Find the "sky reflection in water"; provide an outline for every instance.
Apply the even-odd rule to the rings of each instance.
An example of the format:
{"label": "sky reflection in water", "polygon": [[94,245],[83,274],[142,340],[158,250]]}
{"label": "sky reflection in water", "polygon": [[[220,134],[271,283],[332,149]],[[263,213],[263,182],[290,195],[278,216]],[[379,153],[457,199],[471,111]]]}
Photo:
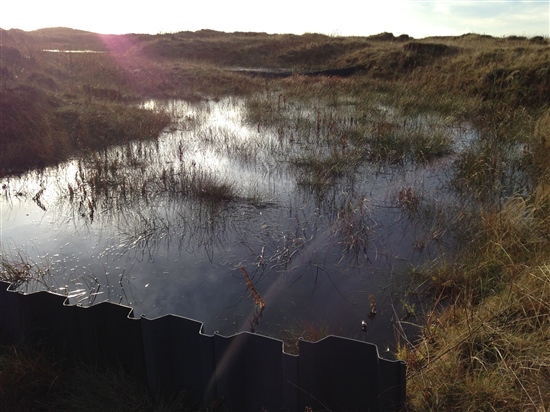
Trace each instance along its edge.
{"label": "sky reflection in water", "polygon": [[[409,285],[407,274],[411,268],[440,254],[445,233],[435,233],[437,216],[428,217],[422,222],[412,221],[398,201],[399,193],[410,186],[434,210],[445,210],[448,196],[443,190],[451,162],[449,158],[422,165],[389,165],[368,163],[340,178],[320,194],[316,189],[299,183],[302,175],[288,160],[308,149],[273,129],[245,123],[246,102],[232,98],[195,104],[179,101],[146,103],[152,110],[157,106],[166,108],[179,120],[156,141],[117,146],[86,159],[75,159],[53,168],[2,181],[2,254],[19,253],[39,264],[50,265],[52,276],[49,280],[56,290],[69,295],[71,303],[87,305],[106,300],[132,306],[136,316],[158,317],[170,312],[204,322],[206,334],[216,331],[226,335],[249,329],[257,309],[242,272],[244,267],[266,305],[255,331],[280,338],[282,329],[300,331],[308,322],[332,332],[377,343],[382,350],[394,339],[393,320],[406,314],[403,306],[415,304],[414,297],[403,295]],[[208,206],[170,190],[168,180],[186,173],[202,173],[232,185],[239,194],[239,200]],[[101,190],[90,186],[95,165],[109,163],[112,185]],[[369,320],[371,297],[377,302],[377,317]],[[361,320],[368,321],[368,332],[361,331]],[[450,131],[456,139],[464,137],[458,129]],[[315,112],[299,109],[302,117]]]}

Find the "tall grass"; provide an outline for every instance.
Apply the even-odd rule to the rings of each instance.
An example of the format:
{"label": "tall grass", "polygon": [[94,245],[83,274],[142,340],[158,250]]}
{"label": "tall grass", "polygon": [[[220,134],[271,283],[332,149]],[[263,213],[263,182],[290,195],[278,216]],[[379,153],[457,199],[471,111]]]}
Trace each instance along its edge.
{"label": "tall grass", "polygon": [[546,343],[550,329],[550,270],[550,222],[549,218],[550,192],[545,184],[537,187],[534,193],[526,197],[515,196],[505,201],[502,206],[480,211],[479,215],[470,216],[470,227],[476,227],[469,245],[451,261],[425,272],[433,286],[436,295],[444,298],[446,304],[440,307],[436,306],[426,314],[426,320],[421,339],[413,346],[403,345],[400,357],[408,361],[409,368],[408,389],[410,410],[459,410],[478,409],[487,404],[497,410],[544,410],[550,401],[549,373],[550,369],[550,352]]}
{"label": "tall grass", "polygon": [[407,349],[405,355],[409,367],[408,384],[409,410],[476,410],[486,407],[504,411],[525,410],[545,410],[550,401],[549,371],[550,365],[550,351],[547,344],[550,328],[550,272],[547,264],[520,269],[506,284],[506,288],[499,293],[485,299],[482,304],[474,308],[461,305],[454,305],[441,313],[432,313],[429,318],[431,322],[426,328],[422,340],[412,348]]}

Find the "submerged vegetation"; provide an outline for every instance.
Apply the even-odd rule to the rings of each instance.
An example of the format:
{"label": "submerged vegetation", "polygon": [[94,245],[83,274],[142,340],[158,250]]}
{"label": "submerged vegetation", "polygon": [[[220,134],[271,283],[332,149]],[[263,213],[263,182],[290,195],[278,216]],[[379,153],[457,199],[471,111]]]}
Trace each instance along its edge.
{"label": "submerged vegetation", "polygon": [[[261,142],[201,129],[197,138],[210,152],[221,151],[259,168],[286,163],[298,186],[321,203],[340,180],[349,182],[332,207],[331,232],[344,258],[366,263],[374,226],[367,194],[352,193],[355,181],[368,178],[367,173],[385,173],[444,164],[449,184],[432,194],[414,186],[387,188],[395,206],[410,223],[411,230],[422,230],[414,245],[420,252],[430,245],[436,253],[407,274],[407,295],[423,295],[421,308],[402,298],[406,316],[396,321],[398,358],[408,361],[408,410],[546,410],[550,405],[550,104],[550,47],[547,38],[499,37],[472,35],[418,39],[388,33],[362,38],[345,38],[308,34],[302,36],[255,33],[221,33],[208,30],[157,35],[102,36],[65,29],[46,29],[33,32],[1,31],[1,176],[5,177],[75,158],[74,179],[61,189],[78,214],[91,221],[100,204],[105,214],[128,203],[148,202],[168,192],[172,199],[196,201],[219,212],[229,202],[243,202],[261,209],[270,203],[252,188],[244,191],[221,173],[198,167],[187,158],[188,147],[176,142],[170,150],[173,159],[159,159],[154,143],[163,129],[193,129],[201,123],[200,112],[176,120],[166,108],[153,110],[142,103],[148,99],[177,98],[195,102],[243,96],[243,115],[250,128],[269,132]],[[265,247],[255,254],[257,272],[268,264],[287,267],[295,254],[309,248],[304,226],[284,233],[284,247],[274,246],[271,257]],[[18,254],[1,253],[1,277],[17,285],[29,278],[46,286],[52,273]],[[324,326],[321,331],[305,326],[301,332],[283,332],[291,348],[299,337],[313,339],[327,333]],[[263,312],[264,303],[244,265],[247,288]],[[137,242],[152,237],[156,230],[144,224]],[[3,360],[15,350],[7,347],[2,354],[2,374],[10,370]],[[93,50],[98,53],[58,53],[43,50]],[[476,130],[465,138],[455,130],[463,128]],[[116,156],[106,154],[105,147],[116,145]],[[441,203],[442,192],[453,200],[447,204]],[[415,334],[404,331],[414,321]],[[40,206],[41,191],[32,199]],[[214,222],[204,219],[214,232]]]}

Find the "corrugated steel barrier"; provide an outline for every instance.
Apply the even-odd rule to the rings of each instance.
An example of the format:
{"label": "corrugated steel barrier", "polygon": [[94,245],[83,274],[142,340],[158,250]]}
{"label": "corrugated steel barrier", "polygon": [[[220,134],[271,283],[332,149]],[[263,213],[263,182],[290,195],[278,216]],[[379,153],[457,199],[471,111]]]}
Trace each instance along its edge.
{"label": "corrugated steel barrier", "polygon": [[403,362],[380,359],[376,345],[341,337],[329,336],[316,343],[299,341],[299,355],[284,354],[282,341],[246,332],[227,337],[216,334],[209,336],[202,333],[202,323],[176,315],[167,315],[156,319],[134,318],[132,308],[107,302],[88,307],[67,305],[65,296],[43,291],[25,295],[10,290],[9,283],[0,282],[0,333],[13,342],[42,342],[89,360],[101,360],[129,366],[138,372],[154,395],[189,388],[207,404],[224,397],[224,410],[239,411],[304,411],[306,406],[316,410],[347,411],[397,411],[402,409],[405,401],[406,366]]}

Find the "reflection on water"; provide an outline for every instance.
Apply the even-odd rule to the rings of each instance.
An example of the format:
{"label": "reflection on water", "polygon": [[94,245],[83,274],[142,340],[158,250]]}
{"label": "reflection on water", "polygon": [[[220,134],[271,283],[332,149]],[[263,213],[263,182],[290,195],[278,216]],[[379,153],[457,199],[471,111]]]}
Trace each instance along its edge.
{"label": "reflection on water", "polygon": [[84,53],[95,54],[99,53],[100,54],[106,53],[105,51],[89,50],[71,50],[51,49],[44,49],[43,52],[58,53],[73,53],[80,54]]}
{"label": "reflection on water", "polygon": [[[49,266],[48,284],[68,297],[72,304],[88,305],[107,300],[133,306],[134,313],[154,317],[172,313],[203,321],[206,333],[230,334],[253,327],[256,332],[280,337],[282,330],[298,329],[308,322],[326,328],[331,332],[376,343],[383,349],[394,339],[393,320],[404,315],[415,302],[403,292],[410,289],[407,275],[412,267],[437,257],[445,247],[446,230],[441,223],[448,207],[450,194],[445,191],[450,158],[444,158],[428,163],[407,162],[394,165],[368,161],[341,173],[324,185],[305,184],[304,172],[290,161],[314,149],[320,153],[327,152],[315,111],[297,107],[287,114],[292,121],[288,131],[247,121],[247,102],[233,98],[192,104],[180,101],[144,103],[146,107],[162,106],[173,114],[176,123],[155,141],[129,143],[73,160],[51,169],[2,180],[2,254],[19,254],[40,265]],[[210,187],[231,189],[231,200],[213,201],[199,195]],[[468,136],[458,129],[447,127],[446,132],[457,142]],[[34,284],[20,285],[20,289],[28,292],[41,286]],[[310,122],[309,136],[299,124]]]}

